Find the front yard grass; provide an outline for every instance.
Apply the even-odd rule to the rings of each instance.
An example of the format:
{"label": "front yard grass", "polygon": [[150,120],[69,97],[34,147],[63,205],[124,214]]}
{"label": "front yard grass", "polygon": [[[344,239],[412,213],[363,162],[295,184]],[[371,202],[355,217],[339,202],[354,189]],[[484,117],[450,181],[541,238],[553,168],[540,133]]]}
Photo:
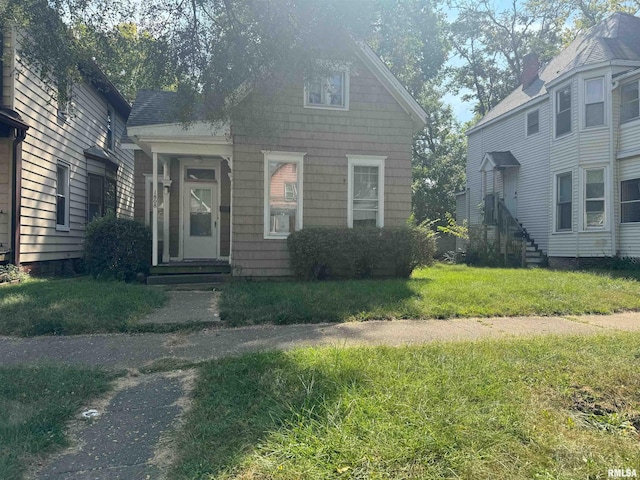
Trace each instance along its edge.
{"label": "front yard grass", "polygon": [[7,480],[20,479],[28,467],[35,464],[35,460],[66,446],[68,442],[64,435],[65,423],[88,401],[108,391],[110,382],[115,376],[98,369],[55,366],[0,366],[0,477]]}
{"label": "front yard grass", "polygon": [[178,460],[169,476],[174,479],[336,479],[345,478],[495,479],[604,479],[612,468],[640,469],[640,333],[627,333],[608,336],[545,338],[454,343],[396,348],[307,348],[286,352],[261,353],[211,362],[202,367],[194,396],[194,405],[177,440]]}
{"label": "front yard grass", "polygon": [[83,278],[42,280],[38,279],[31,279],[19,284],[0,285],[0,334],[25,336],[53,334],[70,334],[131,331],[136,329],[136,320],[164,303],[166,293],[158,290],[120,282],[98,281],[84,276]]}
{"label": "front yard grass", "polygon": [[238,282],[224,286],[220,302],[221,318],[231,325],[267,323],[282,324],[370,320],[505,316],[606,314],[619,311],[640,309],[640,282],[631,278],[621,278],[622,272],[608,273],[554,271],[543,269],[498,269],[439,264],[433,267],[416,270],[410,279],[336,281],[332,282]]}

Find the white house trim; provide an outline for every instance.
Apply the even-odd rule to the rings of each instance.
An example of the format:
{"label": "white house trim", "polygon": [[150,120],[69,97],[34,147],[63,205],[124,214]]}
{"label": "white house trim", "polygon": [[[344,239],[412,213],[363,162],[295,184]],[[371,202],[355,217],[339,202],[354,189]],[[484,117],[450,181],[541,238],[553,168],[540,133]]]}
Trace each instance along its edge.
{"label": "white house trim", "polygon": [[347,226],[353,229],[353,196],[354,166],[369,166],[378,167],[378,209],[376,222],[378,227],[384,227],[384,203],[385,194],[384,190],[385,178],[385,161],[388,156],[357,155],[347,154],[348,173],[348,192],[347,215]]}
{"label": "white house trim", "polygon": [[264,239],[277,239],[282,240],[287,238],[290,232],[283,234],[276,234],[271,232],[269,227],[271,219],[270,216],[270,188],[269,161],[278,161],[297,164],[297,188],[298,192],[296,214],[296,223],[295,227],[297,232],[303,228],[303,183],[304,174],[303,169],[305,152],[269,151],[263,149],[264,163],[264,202],[263,206],[264,212]]}

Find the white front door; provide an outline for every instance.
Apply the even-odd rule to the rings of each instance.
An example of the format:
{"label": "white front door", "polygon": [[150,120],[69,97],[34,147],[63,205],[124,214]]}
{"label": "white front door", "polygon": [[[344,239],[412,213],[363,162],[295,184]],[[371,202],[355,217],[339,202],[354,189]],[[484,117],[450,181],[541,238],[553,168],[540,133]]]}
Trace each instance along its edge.
{"label": "white front door", "polygon": [[192,182],[184,181],[183,186],[184,197],[183,202],[183,259],[212,259],[217,257],[218,202],[217,183],[203,182]]}
{"label": "white front door", "polygon": [[505,205],[513,217],[517,219],[517,192],[518,170],[517,168],[506,168],[503,172],[503,192]]}

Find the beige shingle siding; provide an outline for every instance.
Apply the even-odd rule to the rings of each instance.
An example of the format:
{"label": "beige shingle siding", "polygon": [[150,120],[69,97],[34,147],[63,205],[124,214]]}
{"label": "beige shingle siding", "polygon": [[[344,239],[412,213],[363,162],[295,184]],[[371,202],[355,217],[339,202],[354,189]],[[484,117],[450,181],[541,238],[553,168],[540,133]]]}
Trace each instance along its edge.
{"label": "beige shingle siding", "polygon": [[[87,165],[83,151],[94,145],[103,146],[106,134],[107,101],[88,84],[80,83],[74,85],[72,94],[74,106],[69,119],[65,122],[58,118],[57,108],[47,88],[32,70],[18,58],[16,62],[17,68],[13,76],[15,96],[14,108],[30,127],[27,137],[23,143],[22,166],[21,259],[24,263],[81,257],[86,219],[86,200]],[[133,153],[116,148],[116,156],[119,162],[117,191],[118,195],[117,210],[118,216],[133,217]],[[66,232],[56,231],[56,165],[59,160],[68,163],[70,167],[70,230]],[[115,130],[116,139],[120,138],[126,121],[116,113]]]}
{"label": "beige shingle siding", "polygon": [[[362,64],[356,64],[356,74],[351,74],[349,111],[303,108],[303,81],[291,84],[279,105],[268,111],[260,110],[263,122],[275,127],[276,134],[267,138],[255,138],[243,124],[234,123],[233,264],[241,269],[241,275],[268,276],[290,275],[288,254],[285,240],[267,240],[263,239],[264,225],[264,158],[261,150],[304,152],[303,207],[303,227],[347,226],[347,154],[388,156],[385,162],[385,226],[402,226],[410,214],[411,204],[411,151],[414,126],[410,118],[388,92]],[[245,100],[247,108],[260,103],[260,91],[255,91]]]}
{"label": "beige shingle siding", "polygon": [[8,250],[11,246],[10,231],[10,225],[12,198],[10,198],[11,194],[11,185],[10,164],[12,157],[12,141],[8,139],[0,139],[0,213],[0,241],[0,251]]}

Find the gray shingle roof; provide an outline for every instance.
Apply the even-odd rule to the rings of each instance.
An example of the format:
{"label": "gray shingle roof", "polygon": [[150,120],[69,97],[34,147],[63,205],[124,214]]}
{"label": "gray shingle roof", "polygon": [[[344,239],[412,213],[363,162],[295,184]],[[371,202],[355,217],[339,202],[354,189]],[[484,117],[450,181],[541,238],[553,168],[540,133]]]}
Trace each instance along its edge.
{"label": "gray shingle roof", "polygon": [[494,163],[496,168],[502,168],[519,166],[521,165],[510,151],[498,151],[494,152],[487,152],[487,155],[490,155]]}
{"label": "gray shingle roof", "polygon": [[[144,125],[152,125],[178,123],[184,120],[181,115],[177,92],[166,91],[140,90],[137,95],[127,122],[127,127],[132,127]],[[204,119],[203,115],[199,114],[189,120],[195,121]]]}
{"label": "gray shingle roof", "polygon": [[592,28],[583,35],[579,36],[544,67],[539,73],[539,78],[525,90],[520,86],[516,89],[483,117],[470,131],[487,123],[547,93],[546,85],[568,72],[574,69],[607,61],[620,60],[640,61],[640,18],[624,13],[615,13]]}

